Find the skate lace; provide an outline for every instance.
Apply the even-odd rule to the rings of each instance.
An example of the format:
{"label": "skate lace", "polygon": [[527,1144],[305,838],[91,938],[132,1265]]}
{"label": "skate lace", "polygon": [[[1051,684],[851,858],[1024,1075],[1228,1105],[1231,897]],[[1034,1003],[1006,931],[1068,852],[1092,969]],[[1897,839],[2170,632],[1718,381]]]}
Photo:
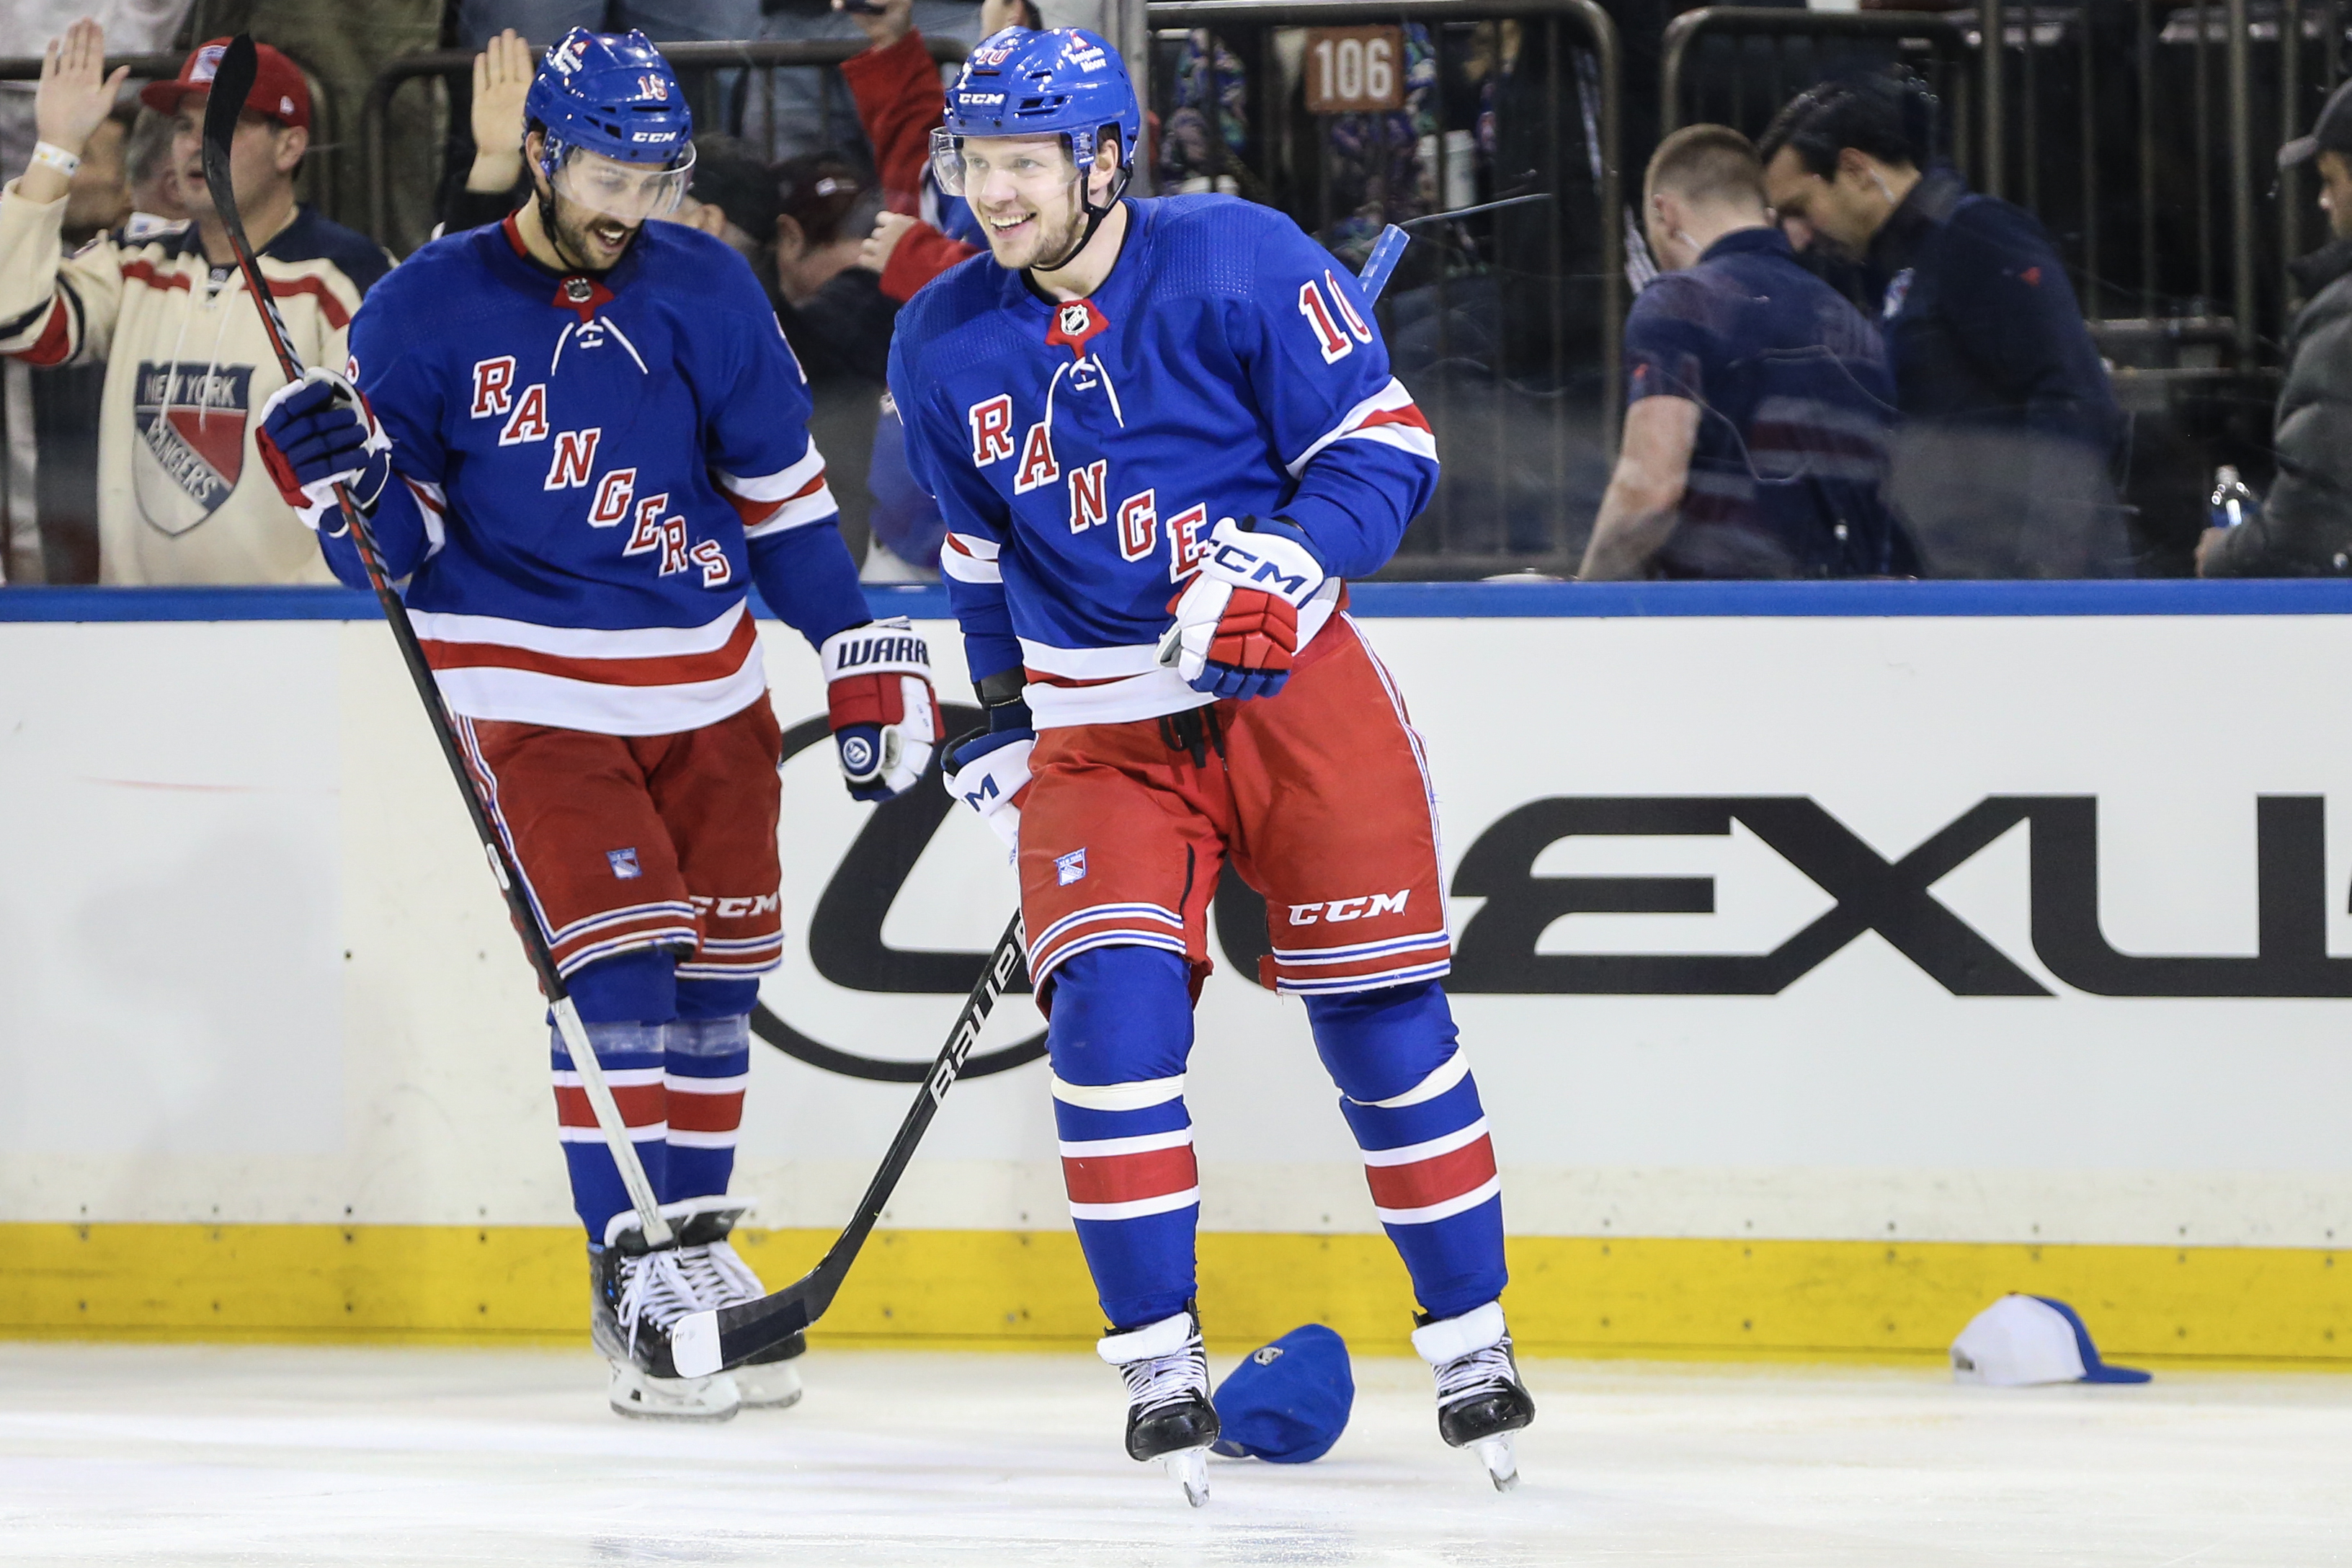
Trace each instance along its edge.
{"label": "skate lace", "polygon": [[1507,1337],[1496,1344],[1447,1362],[1434,1368],[1438,1405],[1443,1410],[1478,1397],[1507,1390],[1517,1384]]}
{"label": "skate lace", "polygon": [[725,1239],[706,1245],[682,1248],[677,1258],[682,1274],[699,1298],[713,1308],[760,1300],[767,1294],[761,1281]]}
{"label": "skate lace", "polygon": [[1141,1414],[1208,1394],[1204,1349],[1196,1342],[1177,1352],[1126,1363],[1120,1367],[1132,1410]]}
{"label": "skate lace", "polygon": [[677,1251],[664,1250],[623,1259],[621,1290],[614,1313],[631,1351],[635,1350],[638,1328],[645,1324],[664,1336],[679,1319],[718,1303],[705,1301],[680,1267],[681,1260]]}

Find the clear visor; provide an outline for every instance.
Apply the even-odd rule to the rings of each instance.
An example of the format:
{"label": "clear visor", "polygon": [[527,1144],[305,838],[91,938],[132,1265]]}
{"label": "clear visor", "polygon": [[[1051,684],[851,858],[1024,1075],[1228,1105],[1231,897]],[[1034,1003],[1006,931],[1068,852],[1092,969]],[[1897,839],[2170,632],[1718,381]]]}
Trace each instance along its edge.
{"label": "clear visor", "polygon": [[695,156],[689,144],[684,163],[673,168],[620,163],[582,149],[566,148],[551,177],[551,187],[560,197],[599,215],[632,226],[668,216],[677,209],[691,183]]}
{"label": "clear visor", "polygon": [[1048,188],[1068,183],[1076,172],[1066,135],[971,139],[969,145],[941,126],[931,131],[931,157],[934,180],[945,195],[962,197],[978,195],[982,181],[992,173],[1003,173],[1022,188]]}

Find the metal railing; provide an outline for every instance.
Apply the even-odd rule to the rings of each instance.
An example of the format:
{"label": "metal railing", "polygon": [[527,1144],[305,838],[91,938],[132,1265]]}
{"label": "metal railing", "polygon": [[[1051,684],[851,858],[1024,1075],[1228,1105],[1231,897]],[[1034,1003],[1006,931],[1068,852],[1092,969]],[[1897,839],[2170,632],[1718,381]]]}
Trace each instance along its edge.
{"label": "metal railing", "polygon": [[[1434,163],[1429,210],[1406,220],[1417,236],[1444,243],[1414,247],[1379,310],[1392,359],[1431,423],[1440,447],[1441,485],[1385,575],[1462,577],[1527,569],[1572,573],[1616,447],[1625,290],[1619,46],[1609,16],[1591,0],[1158,0],[1148,7],[1162,63],[1188,35],[1204,32],[1243,61],[1249,132],[1236,169],[1227,164],[1222,134],[1211,134],[1218,174],[1231,173],[1327,243],[1350,212],[1334,206],[1332,133],[1353,127],[1363,144],[1392,135],[1379,114],[1306,116],[1296,57],[1286,72],[1277,35],[1295,28],[1391,24],[1425,28],[1435,63],[1435,137],[1420,136]],[[1494,104],[1493,154],[1472,141],[1472,182],[1454,166],[1465,118],[1445,95],[1475,47],[1494,48],[1496,83],[1507,26],[1515,43],[1514,78],[1531,96]],[[1154,68],[1149,92],[1164,125],[1170,117],[1169,71]],[[1394,205],[1382,184],[1383,218]],[[1571,154],[1583,142],[1590,163]]]}
{"label": "metal railing", "polygon": [[[687,83],[690,99],[698,96],[698,123],[724,125],[729,118],[707,111],[718,100],[713,79],[721,72],[793,68],[835,68],[870,47],[861,38],[796,41],[761,40],[660,43],[656,46]],[[371,235],[380,243],[389,243],[390,222],[386,145],[392,101],[405,83],[439,77],[456,88],[469,83],[475,52],[467,50],[420,51],[395,58],[376,75],[362,110],[362,135],[369,167],[368,214]],[[926,37],[931,58],[942,64],[960,64],[969,49],[954,38]]]}
{"label": "metal railing", "polygon": [[[1689,122],[1712,118],[1755,136],[1789,99],[1861,56],[1881,56],[1930,68],[1923,73],[1952,110],[1948,152],[1965,174],[1972,169],[1970,122],[1981,56],[1967,17],[1958,14],[1891,11],[1829,12],[1757,6],[1709,6],[1675,16],[1664,32],[1661,53],[1661,137]],[[1702,74],[1704,45],[1719,39],[1734,58],[1727,80],[1715,85]],[[1803,43],[1809,60],[1801,69],[1790,70],[1790,43]],[[1750,41],[1770,43],[1759,84]]]}
{"label": "metal railing", "polygon": [[[303,71],[313,103],[310,146],[302,175],[309,183],[311,201],[323,208],[332,209],[340,188],[338,107],[333,95],[318,75],[298,58],[295,62]],[[107,72],[129,67],[131,81],[168,80],[176,78],[186,57],[181,53],[109,57],[101,67]],[[40,56],[0,58],[0,81],[38,81],[43,62]],[[0,179],[13,179],[18,171],[0,173]]]}

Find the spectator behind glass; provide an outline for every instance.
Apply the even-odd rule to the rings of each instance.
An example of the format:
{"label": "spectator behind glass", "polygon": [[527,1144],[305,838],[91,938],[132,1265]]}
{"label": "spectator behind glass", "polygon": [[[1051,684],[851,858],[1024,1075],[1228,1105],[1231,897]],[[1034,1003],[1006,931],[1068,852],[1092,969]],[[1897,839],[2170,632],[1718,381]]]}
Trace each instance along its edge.
{"label": "spectator behind glass", "polygon": [[[853,121],[862,112],[860,88],[846,77],[812,68],[784,68],[769,72],[767,91],[752,93],[747,104],[745,132],[788,155],[804,155],[840,148]],[[762,0],[766,15],[758,36],[763,40],[802,42],[873,37],[867,18],[887,10],[896,13],[901,29],[913,25],[934,37],[950,38],[967,48],[990,34],[989,9],[970,0],[873,0],[875,12],[863,12],[831,0]],[[881,146],[876,143],[877,164],[881,163]]]}
{"label": "spectator behind glass", "polygon": [[2314,159],[2323,185],[2317,202],[2327,216],[2332,237],[2326,246],[2291,265],[2297,285],[2307,299],[2289,330],[2285,374],[2274,417],[2275,482],[2255,515],[2233,528],[2207,530],[2196,549],[2197,572],[2208,577],[2337,575],[2352,573],[2352,83],[2346,83],[2326,100],[2309,135],[2286,143],[2277,156],[2282,170]]}
{"label": "spectator behind glass", "polygon": [[1969,191],[1954,169],[1928,159],[1936,102],[1916,77],[1898,68],[1826,81],[1785,105],[1760,142],[1770,205],[1863,263],[1879,303],[1903,422],[1895,439],[1891,500],[1910,529],[1927,574],[1975,578],[2111,576],[2130,570],[2130,549],[2112,477],[2126,426],[2054,246],[2035,217],[2011,204]]}
{"label": "spectator behind glass", "polygon": [[1674,132],[1654,154],[1644,184],[1648,240],[1663,273],[1636,298],[1626,324],[1623,353],[1630,397],[1621,452],[1580,574],[1583,580],[1639,577],[1771,578],[1885,575],[1898,569],[1897,537],[1883,495],[1894,390],[1877,335],[1853,306],[1801,267],[1765,208],[1761,166],[1748,140],[1729,127],[1696,124]]}
{"label": "spectator behind glass", "polygon": [[[106,373],[102,364],[53,366],[30,374],[29,383],[35,443],[33,474],[40,569],[37,577],[24,558],[31,542],[11,533],[10,579],[68,584],[95,583],[99,574],[98,497],[98,438]],[[132,198],[126,181],[126,146],[135,117],[152,113],[119,103],[91,135],[70,181],[59,237],[68,254],[102,233],[125,225],[132,213]]]}
{"label": "spectator behind glass", "polygon": [[125,238],[140,241],[163,229],[188,223],[190,213],[171,151],[174,131],[173,119],[142,105],[131,126],[124,151],[125,174],[131,211],[125,224]]}
{"label": "spectator behind glass", "polygon": [[119,105],[94,129],[82,152],[82,162],[69,180],[66,208],[60,226],[61,237],[69,250],[101,234],[123,225],[132,210],[126,175],[125,151],[133,110]]}
{"label": "spectator behind glass", "polygon": [[[981,250],[982,237],[965,203],[940,193],[929,174],[929,133],[942,120],[945,105],[938,71],[911,20],[911,0],[885,0],[875,11],[845,12],[868,38],[870,47],[841,68],[875,158],[886,207],[861,254],[860,265],[880,275],[883,292],[902,303],[941,271]],[[980,26],[983,39],[1008,26],[1040,27],[1038,11],[1032,0],[982,0]]]}
{"label": "spectator behind glass", "polygon": [[[859,268],[878,277],[880,292],[895,308],[950,267],[979,252],[982,235],[967,204],[940,193],[929,174],[929,133],[941,121],[945,104],[938,72],[913,22],[911,0],[887,0],[873,11],[845,12],[866,36],[870,46],[841,68],[874,156],[885,206],[858,250]],[[936,503],[915,480],[906,464],[902,426],[887,391],[874,432],[867,478],[872,536],[863,570],[866,581],[934,580],[946,530]],[[985,38],[1009,26],[1039,27],[1042,20],[1032,0],[983,0],[980,33]]]}
{"label": "spectator behind glass", "polygon": [[[285,503],[255,450],[249,417],[285,381],[236,267],[201,171],[201,127],[213,67],[229,40],[215,39],[190,54],[175,80],[149,84],[141,101],[174,120],[172,156],[197,220],[190,227],[138,239],[102,236],[65,259],[59,243],[76,163],[110,112],[126,71],[105,74],[103,30],[85,19],[48,46],[35,101],[41,150],[0,195],[0,351],[40,366],[103,360],[108,364],[99,426],[98,499],[101,581],[122,584],[260,584],[331,581],[310,531]],[[348,325],[364,290],[390,267],[381,249],[295,202],[294,178],[309,148],[310,104],[301,72],[267,44],[229,150],[238,208],[298,356],[308,364],[342,365]]]}

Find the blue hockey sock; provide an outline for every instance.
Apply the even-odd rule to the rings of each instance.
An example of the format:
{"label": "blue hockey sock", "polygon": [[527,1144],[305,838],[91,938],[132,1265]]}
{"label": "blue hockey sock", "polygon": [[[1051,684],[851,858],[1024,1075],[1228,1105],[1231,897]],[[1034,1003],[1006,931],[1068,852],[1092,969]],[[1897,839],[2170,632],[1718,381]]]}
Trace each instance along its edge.
{"label": "blue hockey sock", "polygon": [[1194,1244],[1200,1200],[1189,1116],[1182,1096],[1183,1074],[1193,1034],[1189,969],[1181,956],[1151,947],[1109,946],[1073,955],[1056,967],[1048,1041],[1061,1156],[1074,1221],[1108,1325],[1121,1331],[1176,1314],[1196,1295]]}
{"label": "blue hockey sock", "polygon": [[[584,1025],[634,1146],[656,1194],[663,1194],[667,1163],[664,1024],[591,1021]],[[560,1033],[552,1033],[552,1065],[561,1138],[577,1209],[592,1245],[603,1245],[608,1220],[633,1206]]]}
{"label": "blue hockey sock", "polygon": [[718,1018],[681,1018],[666,1025],[663,1034],[667,1100],[667,1179],[658,1188],[664,1202],[725,1194],[730,1179],[749,1072],[750,1052],[749,1016],[745,1014]]}
{"label": "blue hockey sock", "polygon": [[1364,1156],[1376,1211],[1408,1269],[1422,1308],[1437,1319],[1454,1317],[1496,1300],[1507,1282],[1499,1181],[1482,1108],[1441,984],[1433,982],[1305,999],[1319,1054],[1342,1095],[1341,1107]]}

